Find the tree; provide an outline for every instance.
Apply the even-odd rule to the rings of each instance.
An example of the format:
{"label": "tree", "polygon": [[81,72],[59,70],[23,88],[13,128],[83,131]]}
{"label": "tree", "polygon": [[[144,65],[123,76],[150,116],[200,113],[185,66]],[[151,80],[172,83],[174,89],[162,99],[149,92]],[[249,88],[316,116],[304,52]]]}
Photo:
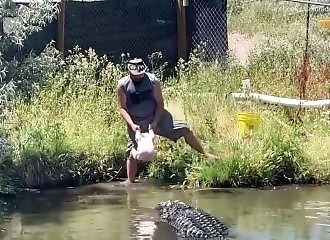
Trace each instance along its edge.
{"label": "tree", "polygon": [[[55,18],[58,12],[57,4],[48,0],[32,0],[25,4],[19,4],[15,3],[11,0],[0,0],[0,92],[0,120],[4,119],[11,101],[16,94],[24,92],[26,93],[30,91],[32,86],[43,78],[45,70],[52,69],[55,71],[57,57],[49,57],[49,52],[46,51],[46,54],[38,56],[31,55],[23,59],[19,59],[15,56],[9,57],[6,55],[6,51],[11,48],[18,48],[22,47],[27,37],[34,32],[39,31],[47,24]],[[13,146],[5,133],[0,128],[0,194],[14,193],[17,185],[16,181],[17,177],[13,160],[14,151]]]}
{"label": "tree", "polygon": [[[24,65],[27,59],[17,59],[15,56],[10,59],[5,54],[8,49],[13,48],[18,48],[22,47],[27,37],[34,32],[39,31],[48,23],[55,19],[59,10],[57,3],[51,0],[31,0],[26,3],[16,3],[12,0],[1,0],[0,7],[0,61],[0,104],[1,108],[5,107],[11,95],[16,94],[15,89],[25,90],[21,88],[29,85],[26,78],[20,74],[20,67],[26,67]],[[20,77],[16,77],[19,73]]]}

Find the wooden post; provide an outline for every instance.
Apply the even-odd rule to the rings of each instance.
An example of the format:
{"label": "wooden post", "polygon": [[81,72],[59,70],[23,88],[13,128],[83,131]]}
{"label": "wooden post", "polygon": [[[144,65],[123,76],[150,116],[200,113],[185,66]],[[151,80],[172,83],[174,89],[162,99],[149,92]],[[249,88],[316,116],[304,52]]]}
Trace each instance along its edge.
{"label": "wooden post", "polygon": [[188,1],[182,0],[177,0],[178,7],[177,8],[177,34],[178,54],[178,58],[182,58],[185,60],[187,60],[187,52],[188,54],[187,47],[187,36],[186,17],[186,8],[183,3],[184,1],[186,2]]}
{"label": "wooden post", "polygon": [[58,22],[57,35],[56,47],[63,55],[64,51],[64,41],[65,23],[65,1],[67,0],[61,0],[60,5],[59,3],[60,9],[58,18]]}

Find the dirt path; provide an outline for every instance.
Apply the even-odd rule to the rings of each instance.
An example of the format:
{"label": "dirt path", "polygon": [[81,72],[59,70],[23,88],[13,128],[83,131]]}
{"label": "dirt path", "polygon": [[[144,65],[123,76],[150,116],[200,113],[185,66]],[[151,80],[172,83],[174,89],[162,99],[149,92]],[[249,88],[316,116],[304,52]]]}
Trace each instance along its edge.
{"label": "dirt path", "polygon": [[236,32],[230,32],[228,35],[229,50],[230,50],[233,56],[240,64],[245,65],[248,63],[249,54],[251,50],[255,49],[262,41],[262,36],[260,35],[256,35],[252,37],[250,37],[242,33]]}

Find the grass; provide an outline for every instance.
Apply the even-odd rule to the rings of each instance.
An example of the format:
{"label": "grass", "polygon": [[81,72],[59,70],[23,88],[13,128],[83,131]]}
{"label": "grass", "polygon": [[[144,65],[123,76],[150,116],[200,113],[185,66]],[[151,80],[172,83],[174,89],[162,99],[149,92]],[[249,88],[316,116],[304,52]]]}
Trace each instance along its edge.
{"label": "grass", "polygon": [[[248,64],[243,67],[232,61],[226,70],[221,70],[216,63],[204,64],[198,56],[204,52],[194,52],[188,62],[179,61],[177,65],[177,74],[162,83],[167,107],[176,117],[186,121],[202,141],[207,150],[219,156],[216,160],[205,159],[194,151],[181,139],[175,144],[162,137],[156,145],[160,152],[160,157],[146,166],[146,177],[159,179],[168,183],[184,183],[191,187],[226,186],[264,186],[294,183],[330,183],[330,139],[328,135],[330,123],[325,109],[303,111],[298,115],[302,122],[296,122],[298,112],[292,110],[250,102],[244,105],[237,103],[231,99],[230,93],[240,91],[241,80],[248,78],[252,80],[254,90],[267,94],[289,97],[299,97],[297,78],[303,45],[301,31],[303,27],[303,17],[299,18],[289,16],[287,8],[272,3],[258,2],[249,3],[251,7],[241,6],[241,1],[231,1],[229,21],[231,31],[263,34],[267,38],[250,55]],[[52,74],[48,74],[46,84],[28,100],[17,96],[6,117],[1,123],[2,140],[7,142],[1,145],[1,157],[0,192],[11,192],[14,187],[34,187],[41,188],[93,183],[111,179],[112,169],[124,164],[127,139],[125,125],[118,114],[115,89],[118,80],[124,73],[121,65],[116,65],[105,57],[97,56],[92,49],[84,53],[78,50],[70,54],[64,63],[62,70]],[[311,99],[329,98],[330,94],[328,60],[327,54],[326,33],[313,26],[312,75],[307,87],[307,97]],[[243,139],[238,132],[236,116],[238,111],[256,111],[261,117],[261,125],[251,139]],[[295,25],[299,30],[284,36]],[[274,14],[273,7],[279,7]]]}
{"label": "grass", "polygon": [[[314,139],[323,139],[328,142],[327,133],[329,126],[329,120],[318,111],[306,111],[302,113],[303,124],[291,123],[290,119],[297,113],[285,109],[252,103],[243,107],[230,99],[227,94],[235,90],[239,91],[239,79],[244,79],[244,73],[240,66],[233,67],[224,73],[209,66],[209,70],[199,67],[191,68],[181,75],[180,84],[166,95],[175,100],[176,107],[173,111],[187,121],[199,135],[207,149],[220,156],[218,160],[208,160],[204,159],[193,161],[186,172],[187,182],[193,187],[220,186],[255,186],[274,185],[292,183],[303,183],[328,182],[327,169],[329,150],[323,147],[324,142],[318,142]],[[251,140],[245,140],[239,135],[236,118],[236,114],[243,110],[253,111],[260,114],[262,120],[260,127]],[[272,94],[280,94],[283,89],[281,85],[269,85],[273,87]],[[182,114],[178,114],[178,105],[181,101]],[[317,152],[322,157],[313,157],[312,152]],[[194,93],[191,95],[187,94],[183,98],[181,92]],[[208,88],[208,95],[203,91]],[[199,64],[193,62],[192,67]],[[293,91],[288,93],[294,95],[294,86]],[[318,151],[321,146],[323,151]],[[169,108],[174,104],[168,104]],[[253,61],[250,66],[254,66]]]}
{"label": "grass", "polygon": [[[210,161],[205,159],[189,162],[186,172],[186,182],[192,186],[254,186],[273,185],[291,183],[329,183],[329,153],[328,146],[329,117],[325,116],[326,109],[305,111],[299,114],[295,110],[252,103],[245,105],[237,104],[230,100],[229,94],[234,91],[240,91],[240,81],[247,78],[252,80],[254,91],[271,95],[295,98],[299,97],[298,76],[300,69],[301,58],[305,45],[305,8],[298,4],[271,2],[261,2],[257,1],[245,3],[241,1],[229,1],[229,31],[234,32],[239,32],[251,35],[262,35],[263,39],[250,54],[248,63],[246,67],[239,66],[234,62],[230,62],[230,68],[224,72],[220,71],[216,64],[206,66],[193,56],[188,63],[183,63],[178,65],[179,73],[179,85],[167,87],[169,99],[175,99],[172,104],[168,104],[169,108],[176,106],[172,111],[189,123],[203,141],[207,149],[220,156],[218,160]],[[312,70],[310,79],[307,83],[307,90],[306,99],[329,99],[330,91],[328,67],[330,63],[326,54],[329,50],[328,33],[314,24],[325,14],[312,12],[311,19],[310,42],[311,64]],[[237,131],[236,113],[244,110],[257,112],[261,115],[262,121],[259,131],[255,133],[251,140],[242,140]],[[302,123],[293,123],[299,118],[303,119]],[[178,108],[182,109],[180,114]]]}
{"label": "grass", "polygon": [[84,55],[80,53],[74,54],[67,59],[67,68],[50,79],[49,85],[27,102],[18,98],[4,124],[10,138],[18,153],[14,160],[21,167],[23,182],[29,187],[55,186],[63,181],[67,184],[80,183],[88,183],[110,179],[111,176],[107,169],[123,161],[125,150],[126,137],[123,124],[119,121],[114,94],[114,87],[117,79],[121,73],[119,69],[111,63],[107,64],[100,74],[101,76],[96,80],[95,75],[100,64],[104,64],[105,59],[99,57],[91,50]]}
{"label": "grass", "polygon": [[[276,90],[280,96],[297,96],[295,89],[297,72],[299,69],[306,43],[306,29],[307,5],[298,3],[279,1],[240,1],[232,0],[228,2],[228,27],[230,32],[239,32],[250,36],[261,35],[262,37],[256,48],[250,54],[250,59],[255,64],[249,67],[256,75],[251,76],[255,78],[256,89],[269,93],[274,89],[269,89],[270,83],[276,80],[276,84],[283,85]],[[321,98],[325,96],[329,99],[329,67],[327,67],[329,62],[328,53],[330,49],[329,38],[330,32],[326,29],[319,26],[318,20],[328,17],[328,13],[322,8],[313,6],[311,12],[310,17],[308,49],[310,54],[310,59],[312,70],[311,78],[307,85],[308,89],[313,89],[309,93],[308,98]]]}

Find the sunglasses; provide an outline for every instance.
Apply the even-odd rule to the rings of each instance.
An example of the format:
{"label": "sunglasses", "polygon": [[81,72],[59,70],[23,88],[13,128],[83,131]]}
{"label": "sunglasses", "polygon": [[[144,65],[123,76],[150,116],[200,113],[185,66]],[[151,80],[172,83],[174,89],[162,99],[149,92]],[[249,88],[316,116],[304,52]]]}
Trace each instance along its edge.
{"label": "sunglasses", "polygon": [[145,70],[145,65],[143,64],[128,64],[128,69],[132,71],[141,71]]}

